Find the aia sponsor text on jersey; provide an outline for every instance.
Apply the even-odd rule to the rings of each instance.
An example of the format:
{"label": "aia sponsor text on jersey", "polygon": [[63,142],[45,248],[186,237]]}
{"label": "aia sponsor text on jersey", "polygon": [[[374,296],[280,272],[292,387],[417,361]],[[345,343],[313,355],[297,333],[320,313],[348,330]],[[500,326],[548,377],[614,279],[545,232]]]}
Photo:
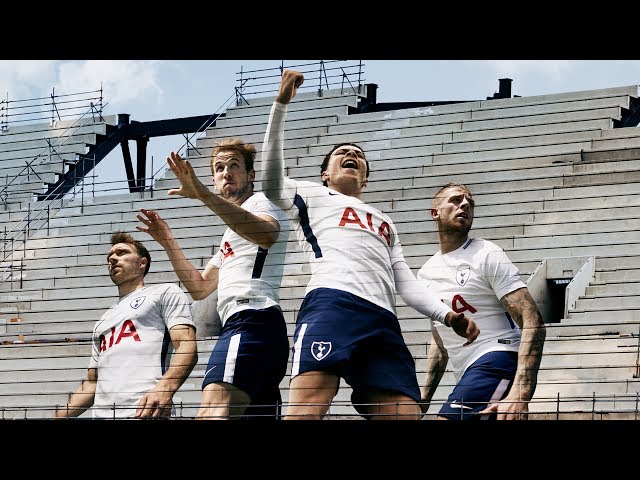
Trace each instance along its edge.
{"label": "aia sponsor text on jersey", "polygon": [[384,238],[389,247],[391,244],[391,229],[389,225],[385,220],[376,229],[373,224],[373,214],[368,212],[366,214],[366,227],[365,225],[355,210],[348,206],[344,211],[338,226],[356,225],[363,229],[367,229],[375,233]]}
{"label": "aia sponsor text on jersey", "polygon": [[135,325],[131,319],[126,319],[117,329],[117,326],[111,327],[111,332],[106,337],[103,333],[99,338],[100,344],[100,352],[106,351],[107,349],[119,344],[124,339],[130,338],[139,343],[141,340],[137,332]]}

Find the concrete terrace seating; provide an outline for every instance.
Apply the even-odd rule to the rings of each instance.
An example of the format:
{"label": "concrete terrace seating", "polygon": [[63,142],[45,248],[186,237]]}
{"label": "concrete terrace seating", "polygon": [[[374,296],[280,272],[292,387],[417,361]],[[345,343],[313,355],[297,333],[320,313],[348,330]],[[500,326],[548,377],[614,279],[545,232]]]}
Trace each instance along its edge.
{"label": "concrete terrace seating", "polygon": [[[595,279],[562,320],[549,325],[536,394],[530,406],[531,418],[633,418],[637,411],[640,314],[640,133],[634,128],[613,128],[638,95],[637,85],[605,89],[353,114],[361,94],[340,91],[300,95],[289,105],[285,136],[286,171],[292,178],[318,181],[321,159],[337,142],[356,142],[365,149],[373,171],[363,199],[389,214],[397,225],[406,258],[415,273],[438,248],[435,226],[427,217],[434,191],[450,180],[469,184],[477,204],[473,233],[503,246],[526,280],[545,258],[595,256]],[[48,232],[41,229],[8,259],[19,268],[0,287],[0,358],[0,410],[7,418],[48,417],[85,378],[93,323],[115,300],[117,291],[106,274],[105,256],[112,231],[127,230],[149,247],[153,260],[146,283],[179,282],[164,252],[148,237],[134,229],[136,212],[142,207],[158,210],[170,225],[187,256],[200,269],[217,249],[225,225],[198,202],[165,194],[178,183],[169,170],[151,191],[77,199],[52,214]],[[201,179],[212,186],[208,155],[216,140],[237,135],[260,149],[273,97],[265,97],[231,109],[186,153]],[[291,340],[297,311],[302,300],[310,270],[292,237],[289,242],[281,298]],[[405,337],[416,361],[419,382],[423,381],[430,332],[429,321],[398,298],[398,313]],[[180,417],[194,417],[200,398],[200,384],[215,337],[199,338],[199,363],[176,397]],[[327,419],[360,418],[349,403],[350,389],[344,382]],[[428,414],[433,415],[454,384],[453,374],[447,370]],[[256,188],[260,190],[261,157],[258,152]],[[286,406],[289,375],[280,384]],[[2,222],[12,223],[11,214],[2,213]]]}
{"label": "concrete terrace seating", "polygon": [[5,180],[0,187],[5,202],[10,205],[17,203],[19,208],[20,202],[30,202],[33,196],[46,192],[46,184],[55,183],[59,176],[67,172],[71,164],[75,163],[78,155],[86,153],[89,147],[96,144],[98,135],[106,135],[107,124],[115,124],[115,116],[107,116],[100,120],[92,117],[85,117],[74,120],[67,120],[42,124],[14,126],[0,133],[0,162]]}

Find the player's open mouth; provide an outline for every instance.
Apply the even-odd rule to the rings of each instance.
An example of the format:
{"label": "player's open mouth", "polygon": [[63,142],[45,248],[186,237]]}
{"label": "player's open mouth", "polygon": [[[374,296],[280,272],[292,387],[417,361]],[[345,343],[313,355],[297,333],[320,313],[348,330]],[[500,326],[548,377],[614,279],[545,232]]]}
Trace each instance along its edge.
{"label": "player's open mouth", "polygon": [[358,163],[354,160],[349,160],[351,159],[344,161],[342,165],[342,168],[349,168],[358,169]]}

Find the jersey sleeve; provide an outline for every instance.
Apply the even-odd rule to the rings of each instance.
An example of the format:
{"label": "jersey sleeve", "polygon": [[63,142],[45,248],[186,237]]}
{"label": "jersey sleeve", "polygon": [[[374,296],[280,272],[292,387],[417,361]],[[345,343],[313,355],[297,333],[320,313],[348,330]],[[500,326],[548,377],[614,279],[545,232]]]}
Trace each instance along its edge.
{"label": "jersey sleeve", "polygon": [[221,250],[217,250],[219,251],[209,260],[208,265],[210,265],[216,268],[220,269],[222,265],[223,258],[223,254]]}
{"label": "jersey sleeve", "polygon": [[160,298],[160,311],[164,320],[165,324],[169,329],[176,325],[183,324],[191,325],[195,326],[191,312],[191,303],[188,297],[177,285],[169,284],[168,288],[164,291]]}
{"label": "jersey sleeve", "polygon": [[502,299],[505,295],[527,285],[522,280],[519,271],[506,254],[500,247],[495,246],[495,248],[489,251],[484,263],[485,269],[485,277],[495,292],[498,299]]}

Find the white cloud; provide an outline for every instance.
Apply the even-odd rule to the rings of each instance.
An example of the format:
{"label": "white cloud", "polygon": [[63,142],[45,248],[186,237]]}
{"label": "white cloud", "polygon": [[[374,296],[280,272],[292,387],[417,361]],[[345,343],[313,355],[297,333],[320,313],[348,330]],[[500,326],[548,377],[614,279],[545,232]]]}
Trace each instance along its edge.
{"label": "white cloud", "polygon": [[10,60],[0,61],[0,99],[6,100],[8,95],[9,100],[21,100],[49,95],[56,78],[56,61]]}
{"label": "white cloud", "polygon": [[102,88],[105,101],[109,103],[109,110],[113,111],[127,106],[133,102],[157,102],[163,91],[159,84],[158,77],[159,61],[88,60],[84,61],[63,62],[59,66],[58,84],[61,92],[73,93],[98,90]]}
{"label": "white cloud", "polygon": [[488,61],[501,78],[507,77],[512,78],[518,75],[543,75],[549,77],[554,81],[559,81],[572,72],[576,65],[576,61],[562,60],[502,60],[498,61]]}

